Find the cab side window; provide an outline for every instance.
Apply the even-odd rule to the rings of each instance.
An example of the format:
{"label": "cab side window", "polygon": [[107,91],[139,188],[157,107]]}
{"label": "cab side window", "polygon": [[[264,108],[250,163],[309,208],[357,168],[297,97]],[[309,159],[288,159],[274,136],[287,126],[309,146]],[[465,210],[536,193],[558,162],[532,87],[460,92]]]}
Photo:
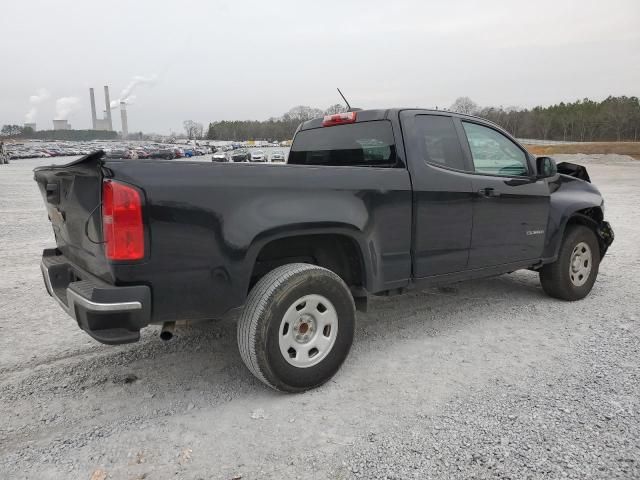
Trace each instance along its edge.
{"label": "cab side window", "polygon": [[457,170],[466,170],[464,155],[456,129],[452,118],[447,116],[435,115],[416,115],[416,127],[424,159],[428,163]]}
{"label": "cab side window", "polygon": [[463,121],[462,123],[468,140],[476,173],[498,176],[525,176],[529,173],[526,154],[507,137],[495,130],[478,124]]}

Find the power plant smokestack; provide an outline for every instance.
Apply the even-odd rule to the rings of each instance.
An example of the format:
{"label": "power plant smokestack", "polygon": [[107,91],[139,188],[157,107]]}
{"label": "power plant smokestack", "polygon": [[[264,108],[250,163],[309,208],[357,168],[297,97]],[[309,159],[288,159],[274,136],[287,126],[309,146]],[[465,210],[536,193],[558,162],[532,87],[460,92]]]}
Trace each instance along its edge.
{"label": "power plant smokestack", "polygon": [[96,131],[97,123],[96,109],[95,102],[94,89],[90,87],[90,102],[91,106],[92,122],[92,129]]}
{"label": "power plant smokestack", "polygon": [[105,99],[107,118],[108,126],[108,130],[111,131],[113,130],[112,119],[110,103],[109,90],[108,86],[105,85],[104,88]]}
{"label": "power plant smokestack", "polygon": [[128,137],[128,124],[126,107],[126,103],[124,101],[120,102],[121,123],[122,129],[122,138],[125,139]]}

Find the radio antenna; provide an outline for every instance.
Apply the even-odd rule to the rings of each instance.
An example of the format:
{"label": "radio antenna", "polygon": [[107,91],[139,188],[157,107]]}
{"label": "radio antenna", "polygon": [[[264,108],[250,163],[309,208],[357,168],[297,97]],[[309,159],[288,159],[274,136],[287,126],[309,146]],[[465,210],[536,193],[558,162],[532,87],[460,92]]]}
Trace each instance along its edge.
{"label": "radio antenna", "polygon": [[342,93],[338,87],[337,90],[340,95],[343,99],[349,111],[351,111],[351,107],[349,103],[345,97]]}

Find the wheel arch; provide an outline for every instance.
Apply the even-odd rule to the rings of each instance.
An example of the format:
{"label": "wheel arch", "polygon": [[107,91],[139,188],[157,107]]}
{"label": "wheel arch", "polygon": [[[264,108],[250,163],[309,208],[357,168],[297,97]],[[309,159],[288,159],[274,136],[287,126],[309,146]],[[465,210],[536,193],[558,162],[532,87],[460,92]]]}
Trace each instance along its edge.
{"label": "wheel arch", "polygon": [[372,283],[372,264],[365,255],[366,243],[357,227],[346,224],[305,224],[278,228],[264,232],[257,236],[251,244],[247,256],[247,269],[249,273],[245,287],[246,293],[263,276],[271,270],[287,263],[306,262],[327,268],[338,274],[353,291],[363,290],[363,294]]}
{"label": "wheel arch", "polygon": [[552,241],[545,246],[545,263],[553,262],[557,258],[560,247],[566,231],[572,225],[582,225],[591,229],[596,236],[600,249],[600,257],[603,257],[608,247],[599,232],[604,219],[604,214],[603,209],[599,206],[592,205],[590,206],[582,206],[568,210],[562,218],[559,227],[551,234]]}

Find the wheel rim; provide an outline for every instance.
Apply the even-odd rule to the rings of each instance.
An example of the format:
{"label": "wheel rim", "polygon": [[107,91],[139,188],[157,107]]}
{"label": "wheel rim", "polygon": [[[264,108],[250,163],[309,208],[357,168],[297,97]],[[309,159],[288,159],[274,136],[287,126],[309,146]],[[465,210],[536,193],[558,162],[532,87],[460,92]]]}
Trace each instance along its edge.
{"label": "wheel rim", "polygon": [[591,249],[588,244],[584,242],[579,242],[574,248],[571,255],[569,267],[569,274],[572,284],[579,287],[583,285],[588,281],[592,268],[592,264],[593,262]]}
{"label": "wheel rim", "polygon": [[286,361],[291,365],[300,368],[307,368],[316,365],[326,358],[334,346],[338,331],[338,318],[336,309],[326,297],[315,294],[304,296],[293,302],[284,315],[279,328],[279,345],[281,353]]}

